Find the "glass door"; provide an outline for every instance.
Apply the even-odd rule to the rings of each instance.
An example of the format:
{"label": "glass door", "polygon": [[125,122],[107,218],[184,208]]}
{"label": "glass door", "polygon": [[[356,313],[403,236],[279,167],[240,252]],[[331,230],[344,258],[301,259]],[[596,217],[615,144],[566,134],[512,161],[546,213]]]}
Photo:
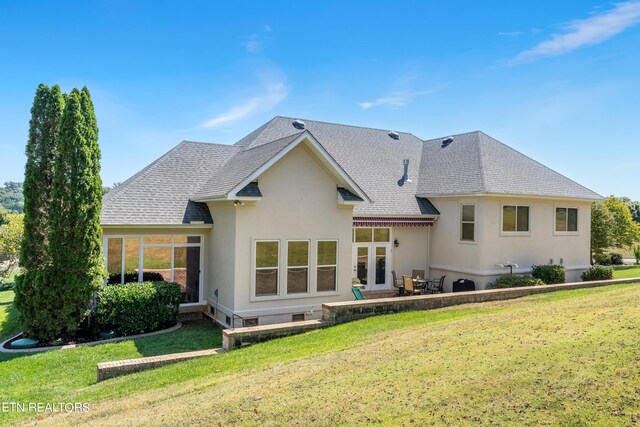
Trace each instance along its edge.
{"label": "glass door", "polygon": [[353,277],[359,279],[361,285],[366,285],[366,289],[369,289],[370,285],[369,282],[369,274],[370,256],[369,245],[354,245],[354,270]]}
{"label": "glass door", "polygon": [[361,285],[365,286],[364,290],[385,290],[391,288],[389,261],[390,262],[390,244],[373,244],[354,244],[353,261],[353,277],[359,279]]}

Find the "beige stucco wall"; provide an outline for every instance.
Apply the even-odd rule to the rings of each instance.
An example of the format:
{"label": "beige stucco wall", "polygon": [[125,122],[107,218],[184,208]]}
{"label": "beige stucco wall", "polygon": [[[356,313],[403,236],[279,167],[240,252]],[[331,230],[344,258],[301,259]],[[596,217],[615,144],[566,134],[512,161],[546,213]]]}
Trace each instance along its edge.
{"label": "beige stucco wall", "polygon": [[[263,196],[262,200],[235,208],[235,257],[233,311],[243,317],[260,317],[260,324],[291,321],[291,313],[307,313],[307,319],[321,317],[321,303],[351,299],[351,257],[352,207],[339,205],[335,181],[328,172],[304,146],[297,146],[261,175],[258,180]],[[254,287],[253,260],[254,242],[261,239],[280,240],[280,266],[279,295],[272,297],[255,297]],[[286,295],[286,240],[310,240],[309,294]],[[338,239],[338,292],[316,292],[315,266],[316,262],[316,240]],[[214,212],[215,230],[220,228]],[[215,241],[217,231],[212,234]],[[225,269],[231,264],[223,264]]]}
{"label": "beige stucco wall", "polygon": [[[484,197],[474,198],[436,198],[430,199],[442,214],[432,230],[431,243],[431,270],[433,278],[446,274],[445,290],[451,290],[453,279],[466,278],[476,281],[476,289],[482,289],[499,275],[508,272],[508,269],[501,269],[495,264],[503,264],[509,261],[519,266],[514,272],[528,272],[533,264],[548,264],[551,259],[557,264],[561,261],[567,270],[567,281],[578,281],[580,273],[589,267],[590,227],[590,202],[556,201],[548,199]],[[510,235],[501,231],[501,213],[503,204],[530,205],[530,233]],[[460,203],[476,203],[476,243],[460,242]],[[564,234],[555,233],[555,207],[577,207],[579,211],[578,218],[578,233]]]}
{"label": "beige stucco wall", "polygon": [[[206,302],[214,308],[216,319],[225,324],[226,316],[233,317],[235,272],[233,267],[235,262],[236,209],[231,201],[220,203],[209,203],[208,205],[215,224],[213,229],[207,241],[209,248],[207,262],[209,274],[205,280],[207,284],[205,294]],[[219,296],[214,295],[217,289]]]}
{"label": "beige stucco wall", "polygon": [[427,276],[429,275],[428,270],[428,235],[430,227],[393,227],[391,233],[392,239],[398,239],[399,243],[398,247],[392,246],[392,269],[396,271],[398,281],[401,281],[401,275],[411,275],[412,270],[425,270]]}

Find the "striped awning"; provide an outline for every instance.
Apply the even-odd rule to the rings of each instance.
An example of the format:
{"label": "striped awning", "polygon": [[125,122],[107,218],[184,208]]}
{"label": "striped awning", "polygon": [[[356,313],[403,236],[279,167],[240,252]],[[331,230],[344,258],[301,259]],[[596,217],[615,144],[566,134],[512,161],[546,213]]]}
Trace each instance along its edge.
{"label": "striped awning", "polygon": [[353,227],[403,227],[426,226],[431,226],[434,222],[434,218],[412,217],[353,217]]}

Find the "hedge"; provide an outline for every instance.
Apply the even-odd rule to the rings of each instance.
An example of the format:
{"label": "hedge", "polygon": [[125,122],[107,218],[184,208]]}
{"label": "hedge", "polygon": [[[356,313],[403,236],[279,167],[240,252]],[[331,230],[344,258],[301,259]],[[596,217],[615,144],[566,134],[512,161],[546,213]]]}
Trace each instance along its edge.
{"label": "hedge", "polygon": [[117,284],[104,287],[98,293],[98,298],[95,312],[96,322],[101,330],[115,331],[119,335],[129,335],[149,332],[172,326],[177,323],[181,298],[181,288],[179,284],[170,282],[142,282],[123,285]]}
{"label": "hedge", "polygon": [[561,265],[557,265],[550,264],[546,265],[535,265],[531,267],[531,275],[535,278],[542,280],[546,284],[558,284],[565,283],[565,268]]}
{"label": "hedge", "polygon": [[613,268],[609,266],[594,266],[589,269],[585,271],[581,274],[581,280],[585,281],[608,280],[613,279]]}
{"label": "hedge", "polygon": [[498,277],[495,281],[487,285],[487,289],[494,289],[507,288],[518,287],[533,286],[544,285],[544,282],[541,280],[533,277],[529,275],[524,275],[520,276],[516,275],[503,275]]}
{"label": "hedge", "polygon": [[[142,282],[159,282],[164,281],[164,277],[160,273],[156,272],[143,272]],[[124,283],[131,283],[138,282],[138,272],[126,272],[124,275]],[[121,284],[122,282],[120,272],[115,274],[110,274],[108,280],[108,284]]]}

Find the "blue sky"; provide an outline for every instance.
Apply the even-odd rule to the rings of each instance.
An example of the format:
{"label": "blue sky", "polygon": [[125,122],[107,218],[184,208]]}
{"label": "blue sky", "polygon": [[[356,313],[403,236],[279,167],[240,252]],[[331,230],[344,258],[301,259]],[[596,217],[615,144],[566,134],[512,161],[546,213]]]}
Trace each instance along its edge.
{"label": "blue sky", "polygon": [[557,2],[523,1],[276,2],[233,2],[189,1],[1,2],[0,12],[0,182],[22,179],[30,106],[38,83],[60,84],[64,91],[87,84],[95,101],[103,157],[102,174],[105,185],[124,180],[184,139],[231,144],[275,115],[282,115],[410,132],[425,139],[480,129],[603,195],[625,195],[640,201],[640,0],[617,3],[580,1]]}

